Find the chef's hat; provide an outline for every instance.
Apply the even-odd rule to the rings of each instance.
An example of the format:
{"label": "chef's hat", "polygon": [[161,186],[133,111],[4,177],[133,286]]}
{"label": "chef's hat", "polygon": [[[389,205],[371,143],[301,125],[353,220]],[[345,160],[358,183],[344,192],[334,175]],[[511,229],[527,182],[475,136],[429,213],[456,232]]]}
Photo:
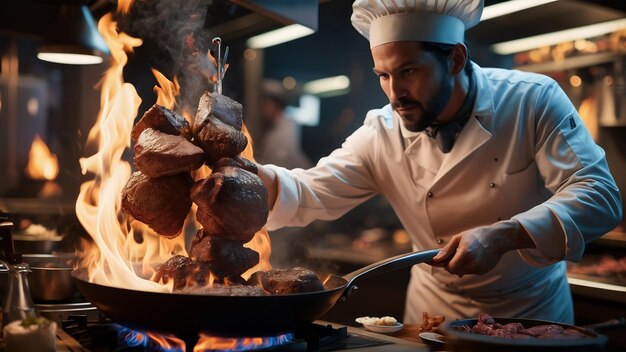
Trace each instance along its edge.
{"label": "chef's hat", "polygon": [[420,41],[447,44],[464,43],[464,31],[479,23],[483,8],[483,0],[355,0],[353,6],[352,23],[359,33],[369,40],[371,48],[382,44],[399,41]]}

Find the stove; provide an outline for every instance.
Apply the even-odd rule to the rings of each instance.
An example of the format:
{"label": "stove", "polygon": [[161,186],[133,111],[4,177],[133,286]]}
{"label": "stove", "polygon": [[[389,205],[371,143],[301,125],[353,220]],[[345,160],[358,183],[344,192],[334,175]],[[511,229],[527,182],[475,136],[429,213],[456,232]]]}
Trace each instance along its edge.
{"label": "stove", "polygon": [[288,333],[273,337],[258,338],[248,337],[234,339],[202,335],[191,337],[178,337],[171,335],[164,335],[132,330],[112,322],[98,311],[90,302],[77,302],[42,304],[35,305],[42,316],[57,321],[59,327],[57,335],[57,351],[86,352],[127,352],[150,352],[253,351],[355,351],[430,351],[424,345],[384,335],[374,333],[360,329],[322,321],[318,321]]}

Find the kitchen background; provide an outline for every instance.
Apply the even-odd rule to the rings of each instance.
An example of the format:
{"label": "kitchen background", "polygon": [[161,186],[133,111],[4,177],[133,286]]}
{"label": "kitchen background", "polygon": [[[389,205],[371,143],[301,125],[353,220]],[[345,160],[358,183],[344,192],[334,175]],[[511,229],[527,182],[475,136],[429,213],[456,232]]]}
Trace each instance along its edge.
{"label": "kitchen background", "polygon": [[[271,162],[272,155],[263,155],[270,142],[263,141],[270,128],[260,112],[264,95],[278,96],[290,106],[288,111],[297,124],[292,132],[302,155],[312,163],[331,152],[361,124],[368,110],[388,103],[373,72],[368,43],[350,26],[351,0],[304,0],[296,2],[194,0],[173,6],[169,0],[138,1],[127,17],[120,20],[120,27],[133,36],[141,37],[145,43],[136,49],[124,71],[124,79],[134,85],[142,99],[138,117],[157,101],[153,88],[157,83],[150,69],[154,67],[171,79],[176,74],[181,85],[180,105],[193,109],[199,93],[208,88],[209,62],[205,55],[217,35],[229,49],[223,93],[243,103],[245,122],[249,128],[259,157]],[[87,136],[100,110],[99,80],[110,64],[109,56],[100,64],[79,66],[46,62],[37,58],[38,51],[51,37],[60,8],[87,5],[96,21],[115,6],[114,0],[83,1],[25,0],[0,3],[0,210],[18,219],[18,231],[26,231],[31,223],[42,224],[44,229],[65,237],[64,245],[69,251],[85,233],[74,216],[74,202],[84,179],[78,159],[90,154]],[[598,144],[603,147],[620,190],[626,190],[626,4],[622,1],[594,1],[560,0],[483,21],[466,34],[472,57],[480,66],[514,68],[547,74],[558,81],[574,103]],[[272,261],[276,267],[300,265],[343,273],[411,249],[406,235],[384,198],[374,198],[335,222],[316,222],[307,227],[284,229],[271,234],[273,246]],[[571,284],[576,298],[577,324],[596,322],[626,313],[626,270],[614,273],[599,270],[585,272],[608,286],[598,287],[578,277],[573,267]],[[363,289],[386,296],[385,302],[372,302],[371,295],[359,297],[332,310],[327,317],[350,323],[355,314],[380,314],[401,316],[407,272],[401,271],[390,277],[374,280]],[[560,34],[559,41],[508,51],[493,44],[606,22],[614,26],[599,33],[588,27],[576,39]],[[626,242],[623,225],[590,245],[583,264],[598,265],[610,255],[619,260]],[[296,22],[314,29],[310,35],[262,49],[249,38]],[[313,81],[331,77],[336,86],[314,86]],[[486,0],[486,6],[505,2]]]}

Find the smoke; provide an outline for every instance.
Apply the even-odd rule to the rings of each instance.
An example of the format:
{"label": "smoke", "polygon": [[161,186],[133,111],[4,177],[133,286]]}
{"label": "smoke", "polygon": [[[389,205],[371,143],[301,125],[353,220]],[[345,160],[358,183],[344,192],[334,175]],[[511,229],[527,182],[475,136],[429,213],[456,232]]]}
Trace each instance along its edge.
{"label": "smoke", "polygon": [[178,1],[164,0],[136,0],[128,14],[119,19],[120,30],[144,40],[144,45],[136,50],[136,58],[143,57],[149,67],[154,67],[171,80],[176,76],[181,88],[181,93],[177,100],[176,110],[181,111],[185,110],[194,114],[200,97],[204,91],[212,91],[213,87],[210,78],[216,74],[216,68],[207,55],[207,51],[213,49],[211,34],[205,28],[205,23],[209,6],[214,1],[210,0],[182,0]]}

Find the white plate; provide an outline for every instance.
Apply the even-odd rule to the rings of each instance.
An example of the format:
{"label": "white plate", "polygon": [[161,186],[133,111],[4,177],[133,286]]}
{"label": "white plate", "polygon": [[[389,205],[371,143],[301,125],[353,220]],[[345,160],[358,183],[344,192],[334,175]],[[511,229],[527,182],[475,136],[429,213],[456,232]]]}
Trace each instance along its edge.
{"label": "white plate", "polygon": [[386,333],[391,333],[399,331],[403,328],[403,324],[398,322],[399,323],[397,323],[393,325],[381,325],[367,324],[363,324],[364,328],[368,330],[379,333],[388,334]]}
{"label": "white plate", "polygon": [[444,337],[445,336],[432,332],[423,332],[419,334],[420,338],[426,342],[426,343],[445,344]]}

